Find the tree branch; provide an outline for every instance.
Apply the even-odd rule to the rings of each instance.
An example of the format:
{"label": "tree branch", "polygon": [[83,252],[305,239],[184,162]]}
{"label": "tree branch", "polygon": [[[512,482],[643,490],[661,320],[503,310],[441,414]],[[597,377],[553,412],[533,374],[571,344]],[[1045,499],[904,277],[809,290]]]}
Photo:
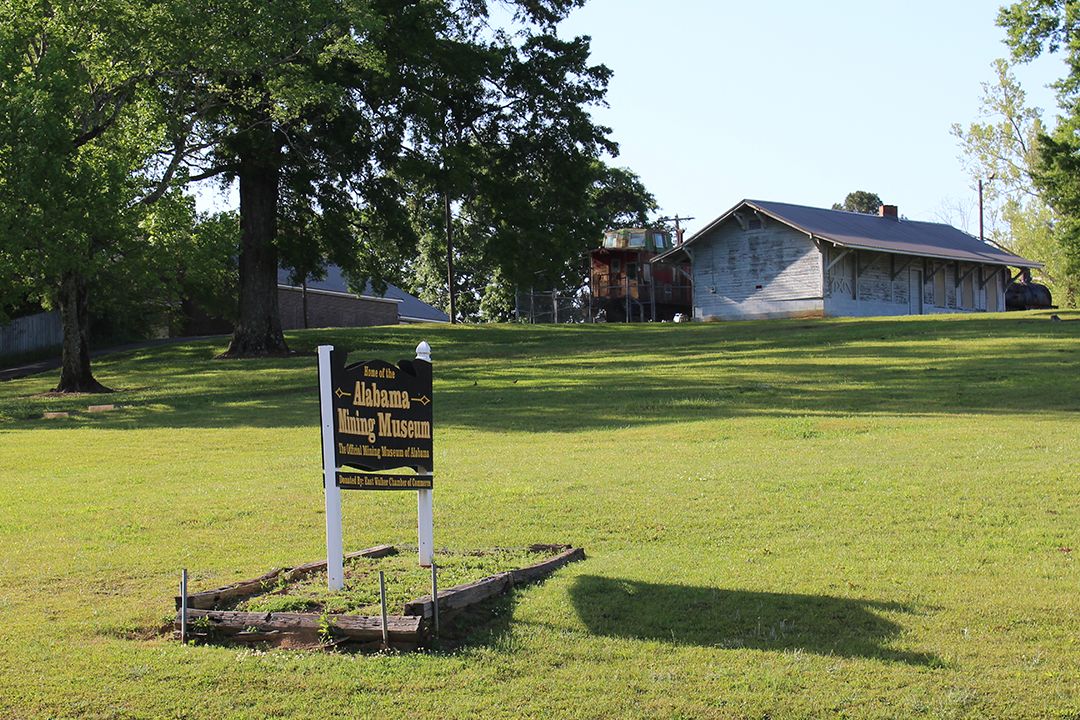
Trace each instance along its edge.
{"label": "tree branch", "polygon": [[186,182],[197,182],[237,170],[234,166],[227,164],[225,165],[217,166],[195,175],[189,175]]}

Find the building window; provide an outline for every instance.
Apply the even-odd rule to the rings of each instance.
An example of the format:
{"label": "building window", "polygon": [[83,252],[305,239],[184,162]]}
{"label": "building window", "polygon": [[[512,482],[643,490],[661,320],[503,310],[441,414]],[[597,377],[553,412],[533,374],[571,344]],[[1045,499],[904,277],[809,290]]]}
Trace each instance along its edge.
{"label": "building window", "polygon": [[655,248],[658,251],[665,249],[666,245],[664,233],[653,233],[653,240]]}
{"label": "building window", "polygon": [[627,277],[631,279],[636,279],[637,275],[637,267],[636,263],[627,263],[626,268]]}
{"label": "building window", "polygon": [[619,274],[621,269],[620,261],[617,257],[611,260],[611,274]]}
{"label": "building window", "polygon": [[629,248],[643,248],[645,245],[645,240],[646,236],[644,232],[631,232],[629,236]]}
{"label": "building window", "polygon": [[940,307],[945,307],[947,303],[946,292],[946,287],[945,268],[939,268],[934,276],[934,305]]}
{"label": "building window", "polygon": [[748,217],[747,222],[747,230],[759,230],[763,228],[763,221],[760,215],[755,213]]}
{"label": "building window", "polygon": [[618,235],[616,231],[610,231],[605,233],[603,247],[608,248],[613,248],[617,247],[617,243]]}

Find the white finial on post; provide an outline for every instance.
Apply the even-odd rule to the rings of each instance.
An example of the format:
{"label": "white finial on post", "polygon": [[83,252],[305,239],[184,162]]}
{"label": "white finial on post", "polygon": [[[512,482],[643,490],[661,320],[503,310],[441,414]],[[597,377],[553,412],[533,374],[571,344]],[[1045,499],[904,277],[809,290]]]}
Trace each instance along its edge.
{"label": "white finial on post", "polygon": [[[431,567],[433,563],[433,490],[429,489],[420,489],[418,493],[418,556],[419,564],[424,567]],[[425,341],[421,341],[416,348],[416,359],[431,363],[431,346]]]}

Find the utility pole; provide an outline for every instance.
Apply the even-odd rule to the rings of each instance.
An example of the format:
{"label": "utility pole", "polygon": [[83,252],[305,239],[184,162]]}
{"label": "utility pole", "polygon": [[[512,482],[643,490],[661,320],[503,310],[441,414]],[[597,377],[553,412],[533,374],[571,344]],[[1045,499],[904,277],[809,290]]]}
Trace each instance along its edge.
{"label": "utility pole", "polygon": [[[444,217],[445,225],[445,236],[447,247],[447,270],[450,324],[456,324],[456,298],[453,257],[452,217],[451,190],[453,188],[452,173],[447,161],[447,151],[449,144],[449,134],[453,118],[452,111],[447,110],[445,115],[442,136],[442,150],[441,167],[443,187]],[[460,132],[457,139],[460,140]]]}
{"label": "utility pole", "polygon": [[306,276],[301,286],[302,292],[302,304],[303,326],[304,330],[309,328],[308,313],[308,300]]}
{"label": "utility pole", "polygon": [[983,185],[983,179],[979,177],[978,184],[979,219],[979,238],[981,242],[985,242],[984,231],[984,208]]}
{"label": "utility pole", "polygon": [[444,203],[445,229],[447,248],[447,268],[449,299],[449,315],[451,324],[456,324],[455,282],[454,278],[453,255],[452,222],[451,203],[449,194],[447,191],[444,195]]}
{"label": "utility pole", "polygon": [[657,223],[671,222],[675,222],[676,234],[676,245],[682,245],[683,231],[681,227],[681,222],[694,220],[694,217],[681,217],[677,214],[673,217],[665,217],[658,219]]}
{"label": "utility pole", "polygon": [[[982,178],[978,178],[978,193],[979,215],[979,238],[981,242],[985,242],[984,225],[984,183]],[[993,173],[987,178],[987,183],[996,179],[996,173]]]}

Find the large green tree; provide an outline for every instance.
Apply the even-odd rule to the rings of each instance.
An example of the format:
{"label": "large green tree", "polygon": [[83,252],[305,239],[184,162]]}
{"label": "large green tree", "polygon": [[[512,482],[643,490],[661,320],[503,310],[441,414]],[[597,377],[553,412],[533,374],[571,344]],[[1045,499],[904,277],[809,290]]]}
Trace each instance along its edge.
{"label": "large green tree", "polygon": [[332,0],[240,0],[223,5],[209,0],[168,4],[168,24],[196,42],[187,48],[189,74],[170,87],[175,94],[191,96],[199,110],[189,144],[204,151],[188,166],[188,181],[222,178],[238,183],[240,236],[238,249],[239,299],[234,334],[226,355],[241,356],[287,352],[277,308],[277,273],[280,263],[294,267],[302,274],[311,273],[328,253],[342,264],[386,253],[366,246],[398,237],[390,231],[398,193],[383,171],[385,160],[398,154],[402,120],[396,110],[400,85],[395,79],[395,46],[403,42],[409,26],[431,3],[339,2]]}
{"label": "large green tree", "polygon": [[[90,371],[88,332],[89,298],[118,277],[125,286],[138,270],[160,273],[153,260],[171,256],[161,228],[183,229],[177,213],[149,209],[155,202],[191,210],[174,189],[178,184],[214,178],[238,182],[240,198],[236,328],[228,355],[254,355],[286,351],[276,304],[277,269],[284,264],[301,277],[318,274],[326,261],[338,262],[356,281],[397,279],[416,252],[417,224],[406,203],[406,188],[436,187],[443,206],[471,204],[492,238],[508,239],[496,252],[553,268],[564,263],[568,228],[582,225],[583,195],[597,180],[593,160],[615,149],[584,108],[602,101],[608,70],[588,64],[587,39],[560,40],[554,25],[583,0],[515,0],[508,31],[496,28],[487,3],[479,0],[356,0],[139,2],[135,0],[105,0],[92,4],[0,0],[5,23],[0,24],[0,222],[4,268],[14,268],[2,288],[49,295],[63,312],[65,331],[64,365],[58,390],[102,390]],[[523,272],[521,262],[504,262],[500,267],[511,275]],[[532,240],[555,239],[548,249]]]}
{"label": "large green tree", "polygon": [[183,153],[178,149],[187,133],[185,113],[168,113],[159,90],[167,76],[152,9],[135,1],[103,0],[94,3],[0,0],[0,253],[0,288],[9,288],[60,308],[63,328],[62,369],[56,391],[94,392],[107,390],[92,376],[89,353],[89,315],[91,299],[106,284],[127,283],[130,290],[153,274],[153,254],[141,226],[152,203],[173,197],[168,193]]}
{"label": "large green tree", "polygon": [[408,152],[397,173],[409,187],[409,213],[421,247],[406,283],[456,318],[499,317],[498,306],[510,304],[514,285],[531,284],[551,287],[580,286],[582,256],[620,212],[644,216],[656,204],[632,172],[607,166],[600,157],[618,153],[605,128],[594,124],[587,108],[603,103],[610,70],[590,62],[588,38],[559,39],[548,24],[536,23],[520,28],[513,38],[470,23],[453,28],[454,50],[437,56],[436,62],[419,67],[411,85],[422,90],[411,94]]}
{"label": "large green tree", "polygon": [[[172,23],[193,30],[205,49],[192,59],[193,87],[210,110],[196,126],[197,144],[210,148],[190,176],[197,179],[220,175],[237,179],[240,187],[239,314],[228,355],[243,356],[287,351],[276,306],[277,266],[291,267],[298,279],[318,274],[326,261],[338,262],[356,282],[396,279],[417,245],[405,202],[405,185],[430,184],[439,187],[443,208],[475,186],[476,161],[458,162],[457,155],[479,149],[508,167],[487,169],[505,177],[563,184],[568,194],[585,186],[573,170],[606,143],[604,130],[593,125],[583,106],[602,99],[606,70],[586,66],[588,40],[559,40],[554,25],[582,0],[522,0],[499,4],[514,11],[510,30],[494,29],[488,1],[456,0],[334,2],[330,0],[247,2],[241,0],[216,13],[185,3]],[[478,136],[500,148],[500,157],[477,141]]]}
{"label": "large green tree", "polygon": [[1061,254],[1061,262],[1073,293],[1070,302],[1076,302],[1077,279],[1080,275],[1080,0],[1024,0],[1002,7],[997,22],[1006,30],[1006,40],[1016,61],[1027,62],[1045,53],[1062,53],[1066,70],[1064,76],[1054,84],[1061,113],[1054,129],[1038,135],[1037,158],[1033,180],[1041,196],[1057,215],[1056,235]]}

